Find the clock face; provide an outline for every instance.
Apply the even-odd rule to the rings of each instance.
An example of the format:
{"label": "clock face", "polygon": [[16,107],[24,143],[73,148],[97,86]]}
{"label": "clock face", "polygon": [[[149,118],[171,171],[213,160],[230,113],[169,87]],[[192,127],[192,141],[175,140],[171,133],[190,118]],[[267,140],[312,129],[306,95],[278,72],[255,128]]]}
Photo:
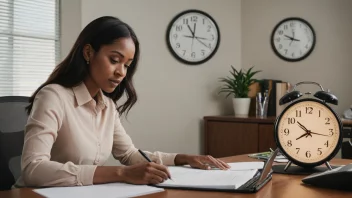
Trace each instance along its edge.
{"label": "clock face", "polygon": [[302,166],[317,166],[332,158],[336,154],[342,143],[341,124],[337,116],[331,108],[314,99],[303,99],[288,106],[279,117],[275,129],[275,139],[281,151],[292,161],[296,164]]}
{"label": "clock face", "polygon": [[271,44],[274,51],[279,57],[287,61],[298,61],[302,60],[308,56],[313,50],[315,45],[316,40],[315,33],[311,25],[306,21],[302,19],[298,18],[288,18],[278,23],[278,24],[274,29],[272,33],[271,40]]}
{"label": "clock face", "polygon": [[200,64],[210,59],[214,55],[217,50],[219,44],[220,38],[219,28],[213,18],[204,12],[197,10],[188,10],[179,14],[173,19],[169,25],[167,32],[167,43],[170,50],[175,57],[179,60],[187,64]]}

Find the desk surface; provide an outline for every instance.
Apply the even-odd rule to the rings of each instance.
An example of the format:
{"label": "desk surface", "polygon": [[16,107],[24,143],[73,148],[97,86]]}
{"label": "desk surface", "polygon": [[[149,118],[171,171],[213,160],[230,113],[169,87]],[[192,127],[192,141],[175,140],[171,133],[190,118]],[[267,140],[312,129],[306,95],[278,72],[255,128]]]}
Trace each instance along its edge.
{"label": "desk surface", "polygon": [[[257,198],[261,197],[266,198],[295,198],[299,197],[320,198],[330,197],[339,198],[343,198],[352,197],[352,192],[348,192],[314,187],[307,186],[302,184],[301,179],[305,176],[293,176],[278,174],[274,174],[272,180],[268,183],[258,192],[254,194],[229,193],[223,192],[194,191],[184,190],[175,190],[167,189],[163,192],[147,195],[142,197],[149,198],[190,198],[199,197],[206,198],[215,197],[228,198],[232,197],[241,198]],[[43,197],[35,193],[30,189],[16,189],[8,191],[0,191],[0,198],[41,198]],[[225,162],[255,161],[255,159],[249,158],[245,155],[240,155],[231,157],[223,158]],[[335,159],[330,162],[331,165],[341,165],[345,164],[352,163],[352,160],[340,159]]]}

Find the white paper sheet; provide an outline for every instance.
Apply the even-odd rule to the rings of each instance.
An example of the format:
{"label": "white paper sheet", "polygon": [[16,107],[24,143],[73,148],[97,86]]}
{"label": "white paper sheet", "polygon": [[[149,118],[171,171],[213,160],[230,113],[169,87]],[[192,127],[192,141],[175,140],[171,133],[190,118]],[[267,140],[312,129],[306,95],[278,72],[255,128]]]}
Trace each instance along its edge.
{"label": "white paper sheet", "polygon": [[164,189],[145,185],[135,185],[120,183],[112,183],[108,184],[94,185],[88,186],[66,187],[56,187],[48,188],[34,189],[33,191],[43,196],[50,198],[76,198],[80,197],[85,198],[119,198],[134,197],[149,194],[165,191]]}
{"label": "white paper sheet", "polygon": [[262,169],[264,165],[264,162],[237,162],[235,163],[229,163],[227,164],[231,166],[231,169],[229,170],[245,170],[258,169]]}
{"label": "white paper sheet", "polygon": [[254,177],[257,172],[257,168],[263,168],[263,162],[255,163],[230,163],[231,169],[227,170],[221,170],[217,169],[205,170],[191,168],[186,166],[180,167],[174,166],[170,166],[169,169],[172,179],[173,180],[167,180],[163,183],[156,185],[162,187],[177,187],[202,188],[209,189],[207,188],[216,189],[236,189],[245,183],[249,180]]}

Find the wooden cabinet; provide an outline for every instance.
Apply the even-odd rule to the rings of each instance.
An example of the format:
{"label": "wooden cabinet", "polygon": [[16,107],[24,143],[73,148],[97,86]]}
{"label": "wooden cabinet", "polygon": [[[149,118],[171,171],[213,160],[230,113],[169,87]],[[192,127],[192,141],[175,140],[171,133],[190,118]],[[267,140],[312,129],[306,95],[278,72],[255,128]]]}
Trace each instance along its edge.
{"label": "wooden cabinet", "polygon": [[269,148],[275,149],[276,145],[274,139],[274,123],[275,119],[274,117],[262,118],[250,117],[246,118],[242,118],[231,116],[206,116],[204,119],[204,138],[205,154],[214,156],[215,157],[223,157],[244,154],[267,151],[269,151]]}
{"label": "wooden cabinet", "polygon": [[[232,116],[204,116],[204,150],[205,154],[214,156],[215,157],[222,157],[268,151],[270,148],[275,149],[276,145],[274,138],[274,127],[275,117],[261,118],[251,117],[243,118]],[[352,132],[352,120],[341,119],[344,127],[344,137],[351,137]],[[342,148],[342,153],[348,155],[352,160],[352,150],[350,145],[347,145],[348,149]]]}

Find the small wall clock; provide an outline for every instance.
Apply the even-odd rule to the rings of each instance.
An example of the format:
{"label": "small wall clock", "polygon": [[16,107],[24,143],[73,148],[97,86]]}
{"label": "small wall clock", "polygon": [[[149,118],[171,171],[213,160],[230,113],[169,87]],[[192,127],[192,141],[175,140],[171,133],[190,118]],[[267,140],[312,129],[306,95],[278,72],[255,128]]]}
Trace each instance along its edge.
{"label": "small wall clock", "polygon": [[299,61],[304,59],[310,55],[313,50],[315,46],[316,41],[316,37],[315,32],[312,26],[305,20],[300,18],[295,17],[291,17],[283,20],[278,23],[273,30],[271,37],[271,45],[273,50],[277,56],[284,60],[292,62]]}
{"label": "small wall clock", "polygon": [[210,59],[216,52],[218,48],[220,40],[220,35],[219,28],[217,24],[213,18],[208,14],[202,11],[198,10],[187,10],[180,13],[172,19],[167,29],[166,40],[169,49],[174,56],[180,61],[184,63],[194,65],[203,63]]}
{"label": "small wall clock", "polygon": [[[280,105],[290,103],[277,118],[275,122],[275,126],[274,135],[276,143],[281,152],[291,161],[280,171],[273,171],[284,173],[288,171],[291,163],[293,163],[307,170],[325,163],[329,170],[331,167],[328,162],[331,159],[336,155],[342,144],[342,124],[338,116],[327,103],[338,105],[338,99],[332,93],[324,91],[323,87],[317,83],[308,81],[298,83],[294,86],[293,90],[282,97],[279,102]],[[320,86],[321,90],[315,93],[314,97],[309,97],[310,93],[307,93],[308,97],[299,98],[304,95],[296,89],[297,86],[302,84],[315,84]]]}

